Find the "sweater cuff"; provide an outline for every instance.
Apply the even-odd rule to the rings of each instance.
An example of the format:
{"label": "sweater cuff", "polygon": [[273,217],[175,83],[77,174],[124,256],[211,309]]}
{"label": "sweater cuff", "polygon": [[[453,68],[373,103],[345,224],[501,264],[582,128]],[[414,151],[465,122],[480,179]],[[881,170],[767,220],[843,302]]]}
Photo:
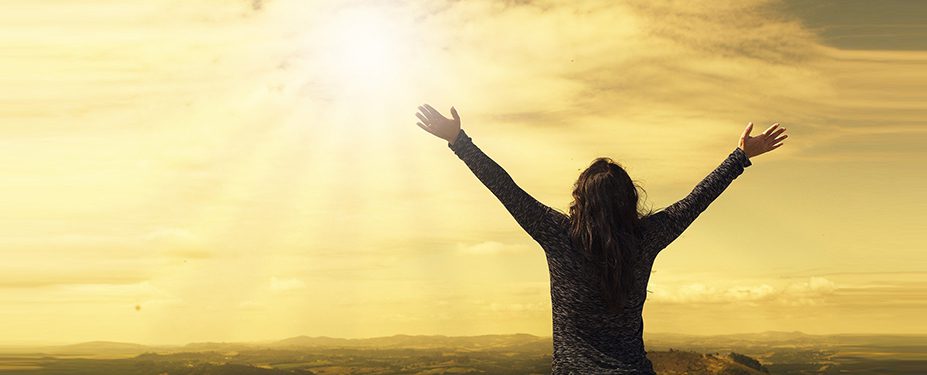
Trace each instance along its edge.
{"label": "sweater cuff", "polygon": [[448,141],[448,147],[456,153],[463,148],[465,143],[469,143],[473,140],[461,128],[453,144]]}
{"label": "sweater cuff", "polygon": [[745,153],[741,148],[737,147],[730,155],[735,158],[744,168],[748,167],[753,164],[749,159]]}

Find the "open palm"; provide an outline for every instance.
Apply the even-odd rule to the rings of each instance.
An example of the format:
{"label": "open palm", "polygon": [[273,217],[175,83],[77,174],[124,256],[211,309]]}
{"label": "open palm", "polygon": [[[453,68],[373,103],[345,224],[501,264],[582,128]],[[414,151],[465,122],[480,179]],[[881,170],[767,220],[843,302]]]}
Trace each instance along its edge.
{"label": "open palm", "polygon": [[442,115],[430,105],[426,104],[418,107],[419,111],[416,115],[421,121],[416,123],[418,126],[432,134],[447,141],[452,144],[456,138],[461,128],[461,123],[459,115],[454,107],[451,107],[450,111],[453,118],[449,119]]}
{"label": "open palm", "polygon": [[754,124],[750,122],[745,129],[740,139],[739,146],[749,158],[762,154],[780,147],[783,143],[782,142],[789,135],[781,135],[787,128],[778,128],[779,123],[775,123],[768,128],[762,133],[756,136],[749,136]]}

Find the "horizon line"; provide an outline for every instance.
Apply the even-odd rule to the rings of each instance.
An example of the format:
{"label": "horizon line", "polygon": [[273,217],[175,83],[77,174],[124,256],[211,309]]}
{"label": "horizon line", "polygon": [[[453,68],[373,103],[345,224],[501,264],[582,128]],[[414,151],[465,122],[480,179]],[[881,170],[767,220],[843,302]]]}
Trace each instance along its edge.
{"label": "horizon line", "polygon": [[[295,338],[320,338],[350,340],[365,340],[400,336],[423,337],[440,337],[459,338],[489,336],[504,336],[527,335],[542,338],[552,339],[552,335],[538,335],[521,332],[513,333],[496,333],[468,335],[422,334],[413,334],[399,333],[388,335],[361,337],[338,337],[322,335],[312,336],[305,334],[272,339],[263,339],[232,341],[191,341],[183,344],[171,343],[145,343],[103,339],[72,342],[59,342],[55,343],[49,342],[0,342],[0,347],[43,347],[68,346],[92,343],[104,343],[127,344],[155,347],[181,347],[194,344],[267,344]],[[779,330],[767,330],[763,331],[757,331],[730,333],[704,334],[669,332],[654,332],[644,331],[644,335],[668,335],[704,337],[744,335],[772,333],[796,333],[811,336],[843,336],[866,335],[893,336],[927,336],[927,332],[909,333],[863,332],[821,333],[811,333],[795,330],[791,331]]]}

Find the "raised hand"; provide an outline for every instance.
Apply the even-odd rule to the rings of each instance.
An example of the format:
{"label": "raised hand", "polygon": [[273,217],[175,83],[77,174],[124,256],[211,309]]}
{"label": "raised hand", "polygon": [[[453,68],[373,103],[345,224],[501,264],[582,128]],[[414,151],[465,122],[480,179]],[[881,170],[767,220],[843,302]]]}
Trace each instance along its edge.
{"label": "raised hand", "polygon": [[762,133],[753,137],[749,136],[754,123],[750,122],[745,129],[740,139],[738,147],[750,158],[767,152],[775,149],[784,144],[782,141],[789,136],[785,135],[780,136],[787,128],[778,128],[779,123],[775,123],[768,128]]}
{"label": "raised hand", "polygon": [[416,123],[418,126],[432,134],[447,141],[452,144],[456,139],[461,127],[461,123],[460,118],[455,108],[451,106],[450,111],[453,118],[449,120],[428,104],[418,107],[419,111],[416,115],[421,121]]}

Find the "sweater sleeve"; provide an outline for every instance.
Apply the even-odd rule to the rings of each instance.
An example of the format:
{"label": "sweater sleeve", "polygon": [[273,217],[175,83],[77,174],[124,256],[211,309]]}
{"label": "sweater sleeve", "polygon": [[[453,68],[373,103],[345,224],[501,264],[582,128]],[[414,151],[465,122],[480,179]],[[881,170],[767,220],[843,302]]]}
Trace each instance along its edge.
{"label": "sweater sleeve", "polygon": [[728,155],[721,164],[699,183],[695,187],[687,196],[669,206],[663,210],[652,215],[658,229],[651,257],[655,257],[658,252],[667,246],[683,233],[690,225],[739,175],[743,173],[744,169],[752,164],[744,152],[738,147]]}
{"label": "sweater sleeve", "polygon": [[540,242],[541,224],[552,209],[534,198],[517,185],[509,174],[472,142],[471,138],[461,129],[452,145],[449,141],[448,146],[466,165],[486,187],[490,190],[517,222],[533,239]]}

